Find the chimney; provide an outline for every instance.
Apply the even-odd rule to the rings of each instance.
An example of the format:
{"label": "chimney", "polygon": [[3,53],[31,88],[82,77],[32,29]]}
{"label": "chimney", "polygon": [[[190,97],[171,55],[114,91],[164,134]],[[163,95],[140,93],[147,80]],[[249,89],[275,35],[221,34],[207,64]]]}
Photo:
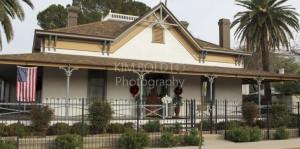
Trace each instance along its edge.
{"label": "chimney", "polygon": [[188,28],[189,24],[187,21],[180,21],[182,25],[186,28]]}
{"label": "chimney", "polygon": [[220,18],[218,25],[219,23],[219,43],[221,47],[225,48],[230,49],[230,29],[231,23],[229,19],[223,19],[225,18],[221,19]]}
{"label": "chimney", "polygon": [[78,21],[78,18],[79,8],[73,5],[71,7],[70,5],[67,9],[68,13],[67,27],[76,26]]}

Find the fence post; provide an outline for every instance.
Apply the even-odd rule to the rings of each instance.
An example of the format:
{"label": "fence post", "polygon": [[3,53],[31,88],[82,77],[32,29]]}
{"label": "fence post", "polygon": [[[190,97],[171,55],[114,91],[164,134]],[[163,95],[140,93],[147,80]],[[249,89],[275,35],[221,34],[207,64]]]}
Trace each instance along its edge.
{"label": "fence post", "polygon": [[188,100],[184,101],[186,102],[185,105],[185,114],[186,112],[185,116],[186,114],[185,119],[185,128],[187,133],[188,129],[187,127],[188,123]]}
{"label": "fence post", "polygon": [[81,120],[81,131],[82,141],[83,143],[84,131],[84,110],[85,110],[84,106],[85,102],[84,103],[84,98],[82,98],[82,102],[81,109],[82,109],[81,113],[82,111],[81,115],[82,113]]}
{"label": "fence post", "polygon": [[298,101],[297,104],[297,116],[298,130],[298,136],[300,136],[300,104]]}
{"label": "fence post", "polygon": [[195,113],[195,108],[194,104],[195,100],[193,99],[192,99],[190,104],[191,110],[190,109],[191,121],[191,128],[194,128],[195,115],[194,111]]}
{"label": "fence post", "polygon": [[218,103],[216,99],[215,102],[215,125],[214,126],[215,130],[215,134],[217,134],[217,127],[218,119],[217,114],[218,116],[218,109],[217,111],[218,107]]}
{"label": "fence post", "polygon": [[225,141],[227,138],[227,100],[225,100]]}
{"label": "fence post", "polygon": [[210,112],[209,110],[210,114],[210,134],[213,134],[213,126],[214,128],[213,123],[213,101],[210,101],[210,110],[209,108]]}
{"label": "fence post", "polygon": [[196,121],[197,119],[196,114],[197,106],[196,108],[197,103],[196,105],[196,100],[195,97],[193,103],[194,101],[194,112],[193,110],[194,114],[194,119],[193,128],[197,127],[196,126]]}
{"label": "fence post", "polygon": [[270,103],[268,100],[267,105],[267,138],[269,141],[270,137],[270,120],[269,116],[270,112],[269,114],[270,110],[269,112],[270,108]]}
{"label": "fence post", "polygon": [[137,120],[136,118],[137,122],[137,132],[139,132],[139,124],[140,126],[139,122],[140,114],[141,110],[140,112],[139,100],[136,101],[137,117]]}
{"label": "fence post", "polygon": [[[19,112],[18,110],[19,113],[17,115],[18,119],[17,117],[18,123],[20,126],[20,122],[21,108],[21,102],[19,99],[18,104],[18,108]],[[18,139],[20,139],[19,134],[19,132],[17,132],[17,149],[19,149],[20,146],[19,145],[20,140]],[[16,131],[18,130],[13,130]]]}

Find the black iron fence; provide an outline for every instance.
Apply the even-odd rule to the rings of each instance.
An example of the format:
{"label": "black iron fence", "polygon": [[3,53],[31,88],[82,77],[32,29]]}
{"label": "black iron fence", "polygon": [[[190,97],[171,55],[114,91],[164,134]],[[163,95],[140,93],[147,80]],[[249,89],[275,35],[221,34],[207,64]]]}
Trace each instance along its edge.
{"label": "black iron fence", "polygon": [[[258,115],[251,124],[246,124],[242,101],[222,100],[224,101],[217,100],[212,103],[203,103],[199,100],[193,99],[185,99],[177,108],[173,103],[163,104],[147,104],[147,102],[140,103],[133,100],[108,100],[112,109],[113,113],[108,125],[104,131],[94,131],[91,127],[89,108],[96,100],[89,100],[84,98],[67,100],[63,99],[49,99],[42,100],[42,103],[0,103],[0,136],[2,140],[15,140],[18,148],[31,149],[55,148],[55,139],[59,136],[66,134],[76,134],[82,137],[83,144],[83,148],[120,148],[119,139],[128,127],[137,132],[145,132],[150,138],[150,142],[149,147],[160,147],[160,139],[162,132],[172,129],[178,134],[184,134],[194,129],[200,130],[201,123],[202,121],[202,132],[208,134],[222,134],[226,137],[227,132],[232,128],[246,125],[260,128],[264,139],[271,139],[277,127],[285,127],[288,131],[290,137],[296,137],[300,136],[300,124],[299,103],[287,104],[274,104],[262,105]],[[50,127],[43,133],[36,132],[36,129],[32,122],[33,117],[33,113],[37,107],[48,107],[53,113],[51,120]]]}

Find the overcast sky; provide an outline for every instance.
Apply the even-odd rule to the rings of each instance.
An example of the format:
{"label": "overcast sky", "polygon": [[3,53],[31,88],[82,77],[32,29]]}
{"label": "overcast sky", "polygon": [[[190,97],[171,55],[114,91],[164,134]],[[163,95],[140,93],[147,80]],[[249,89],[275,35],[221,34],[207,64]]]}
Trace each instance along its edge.
{"label": "overcast sky", "polygon": [[[184,20],[190,23],[189,29],[192,34],[196,37],[214,43],[218,43],[218,25],[217,23],[220,18],[228,18],[233,21],[233,15],[242,9],[236,5],[234,0],[168,0],[168,7],[174,14],[179,20]],[[18,21],[13,21],[13,25],[15,33],[14,40],[8,44],[3,40],[4,49],[1,53],[26,53],[31,52],[33,40],[34,29],[39,29],[36,18],[37,14],[52,4],[60,4],[65,5],[70,4],[73,0],[32,0],[35,7],[32,11],[28,6],[24,6],[26,14],[25,21],[22,22]],[[287,4],[291,5],[296,8],[298,13],[300,13],[300,0],[288,0]],[[138,0],[144,2],[151,7],[153,7],[158,4],[161,0]],[[232,42],[233,40],[233,31],[231,32]],[[234,46],[234,41],[231,45]]]}

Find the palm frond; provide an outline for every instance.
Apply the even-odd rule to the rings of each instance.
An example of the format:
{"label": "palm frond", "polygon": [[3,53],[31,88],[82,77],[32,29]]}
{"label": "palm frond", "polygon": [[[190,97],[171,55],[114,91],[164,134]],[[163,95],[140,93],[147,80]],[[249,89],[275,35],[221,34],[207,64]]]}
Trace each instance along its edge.
{"label": "palm frond", "polygon": [[[19,0],[0,0],[0,23],[2,27],[7,40],[9,43],[13,38],[13,36],[14,34],[12,25],[11,20],[17,18],[22,21],[22,19],[23,21],[25,16],[24,11],[21,5]],[[32,5],[31,0],[22,0],[22,1],[32,8],[33,8],[33,3]],[[0,51],[2,48],[2,44],[1,31],[0,34]]]}

